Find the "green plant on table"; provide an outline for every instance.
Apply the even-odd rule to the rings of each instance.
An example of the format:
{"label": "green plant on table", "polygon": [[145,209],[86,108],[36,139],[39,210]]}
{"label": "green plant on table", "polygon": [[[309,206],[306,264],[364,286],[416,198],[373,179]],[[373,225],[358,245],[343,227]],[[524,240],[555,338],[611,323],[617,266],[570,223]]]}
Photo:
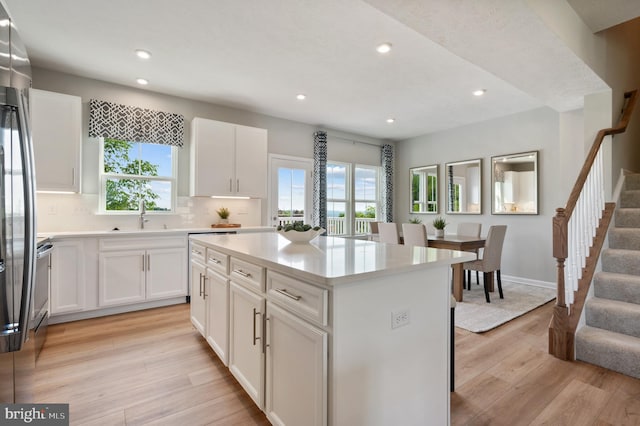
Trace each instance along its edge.
{"label": "green plant on table", "polygon": [[444,218],[443,218],[439,216],[433,220],[433,224],[434,228],[440,230],[444,230],[447,224]]}
{"label": "green plant on table", "polygon": [[413,217],[409,219],[409,223],[416,224],[421,224],[422,222],[423,221],[419,218],[417,217]]}

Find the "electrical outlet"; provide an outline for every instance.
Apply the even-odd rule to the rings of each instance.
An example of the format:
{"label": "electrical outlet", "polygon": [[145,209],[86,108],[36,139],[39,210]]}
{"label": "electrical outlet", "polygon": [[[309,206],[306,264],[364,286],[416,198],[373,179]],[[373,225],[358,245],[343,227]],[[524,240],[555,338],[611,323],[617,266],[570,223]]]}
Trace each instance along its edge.
{"label": "electrical outlet", "polygon": [[410,314],[409,310],[405,309],[405,310],[396,311],[392,311],[392,319],[391,328],[393,329],[404,326],[409,324],[410,320]]}

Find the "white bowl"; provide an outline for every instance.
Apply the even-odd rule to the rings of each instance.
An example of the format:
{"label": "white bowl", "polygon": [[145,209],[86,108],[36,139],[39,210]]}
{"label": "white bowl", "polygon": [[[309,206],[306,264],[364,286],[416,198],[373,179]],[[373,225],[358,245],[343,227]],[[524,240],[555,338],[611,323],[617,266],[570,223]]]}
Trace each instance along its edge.
{"label": "white bowl", "polygon": [[287,231],[281,230],[276,232],[291,242],[298,243],[306,243],[317,237],[319,235],[325,232],[325,230],[321,228],[317,230],[311,229],[307,231],[299,231],[291,230]]}

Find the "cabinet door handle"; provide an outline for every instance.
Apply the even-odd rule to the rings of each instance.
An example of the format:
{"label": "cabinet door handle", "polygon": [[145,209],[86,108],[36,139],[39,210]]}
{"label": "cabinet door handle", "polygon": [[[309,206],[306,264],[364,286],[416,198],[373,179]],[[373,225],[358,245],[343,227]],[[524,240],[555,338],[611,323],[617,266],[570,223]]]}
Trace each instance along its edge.
{"label": "cabinet door handle", "polygon": [[206,280],[209,278],[206,275],[202,275],[203,279],[203,298],[205,301],[207,296],[206,291]]}
{"label": "cabinet door handle", "polygon": [[142,258],[142,271],[144,272],[146,268],[145,256],[143,253]]}
{"label": "cabinet door handle", "polygon": [[203,294],[203,274],[201,273],[199,273],[199,295],[202,296]]}
{"label": "cabinet door handle", "polygon": [[246,278],[250,278],[252,275],[249,273],[243,271],[239,269],[235,269],[232,271]]}
{"label": "cabinet door handle", "polygon": [[260,337],[256,335],[257,330],[256,319],[256,315],[260,315],[261,317],[261,313],[256,310],[258,309],[254,308],[253,309],[253,344],[255,347],[257,340],[260,340]]}
{"label": "cabinet door handle", "polygon": [[299,301],[302,297],[303,296],[295,295],[290,293],[285,289],[275,289],[276,292],[283,295],[296,301]]}
{"label": "cabinet door handle", "polygon": [[217,264],[221,264],[221,261],[215,258],[211,257],[209,257],[209,260],[214,263]]}
{"label": "cabinet door handle", "polygon": [[238,192],[240,192],[239,179],[237,179],[236,190]]}
{"label": "cabinet door handle", "polygon": [[75,171],[75,167],[74,167],[71,169],[72,173],[72,186],[74,186],[76,181]]}
{"label": "cabinet door handle", "polygon": [[268,337],[269,322],[269,318],[265,316],[264,334],[265,338],[263,341],[264,345],[263,346],[263,353],[267,352],[266,351],[266,348],[270,347],[270,345],[271,344],[267,343]]}
{"label": "cabinet door handle", "polygon": [[147,271],[150,271],[150,254],[147,254]]}
{"label": "cabinet door handle", "polygon": [[232,180],[233,179],[229,178],[229,192],[232,192]]}

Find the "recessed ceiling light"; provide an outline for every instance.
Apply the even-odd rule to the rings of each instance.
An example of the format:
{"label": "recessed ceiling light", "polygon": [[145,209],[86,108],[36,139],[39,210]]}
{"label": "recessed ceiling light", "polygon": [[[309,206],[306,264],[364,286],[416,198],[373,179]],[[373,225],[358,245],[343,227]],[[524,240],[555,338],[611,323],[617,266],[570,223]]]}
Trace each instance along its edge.
{"label": "recessed ceiling light", "polygon": [[486,89],[478,89],[480,90],[475,90],[473,93],[474,96],[481,96],[485,94],[486,93]]}
{"label": "recessed ceiling light", "polygon": [[299,94],[295,97],[299,100],[304,100],[306,99],[306,95],[304,94]]}
{"label": "recessed ceiling light", "polygon": [[381,44],[376,47],[377,52],[383,54],[387,53],[391,50],[392,44],[387,42]]}
{"label": "recessed ceiling light", "polygon": [[148,59],[151,57],[151,53],[145,50],[139,49],[135,51],[135,52],[138,57],[142,59]]}
{"label": "recessed ceiling light", "polygon": [[143,78],[139,78],[135,80],[137,81],[136,82],[141,85],[147,85],[149,83],[148,80],[147,80]]}
{"label": "recessed ceiling light", "polygon": [[388,118],[387,120],[386,118],[386,122],[389,124],[391,124],[395,122],[395,118]]}

